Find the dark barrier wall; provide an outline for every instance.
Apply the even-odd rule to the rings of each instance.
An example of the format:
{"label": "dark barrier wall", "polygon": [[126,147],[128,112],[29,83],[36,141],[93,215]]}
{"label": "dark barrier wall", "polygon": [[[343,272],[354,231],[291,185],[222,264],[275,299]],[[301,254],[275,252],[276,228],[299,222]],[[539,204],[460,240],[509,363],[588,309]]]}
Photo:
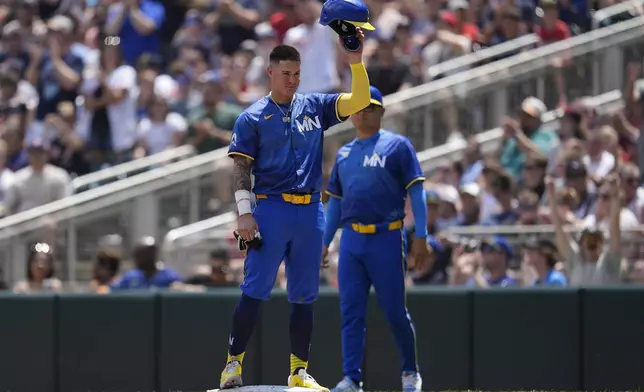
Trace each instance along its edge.
{"label": "dark barrier wall", "polygon": [[[409,293],[408,306],[414,320],[418,339],[418,358],[426,390],[634,390],[644,387],[644,289],[624,288],[466,291],[458,289],[423,289]],[[4,318],[0,326],[0,392],[181,391],[200,391],[216,388],[225,359],[231,315],[238,297],[238,289],[202,294],[163,293],[136,293],[108,295],[0,296],[0,311]],[[288,374],[289,341],[288,330],[290,308],[281,292],[264,305],[257,330],[249,346],[244,364],[245,384],[285,384]],[[316,319],[310,371],[323,385],[332,386],[342,377],[339,304],[336,293],[323,291],[316,305]],[[372,297],[369,306],[365,371],[365,390],[400,390],[400,358],[386,321]]]}

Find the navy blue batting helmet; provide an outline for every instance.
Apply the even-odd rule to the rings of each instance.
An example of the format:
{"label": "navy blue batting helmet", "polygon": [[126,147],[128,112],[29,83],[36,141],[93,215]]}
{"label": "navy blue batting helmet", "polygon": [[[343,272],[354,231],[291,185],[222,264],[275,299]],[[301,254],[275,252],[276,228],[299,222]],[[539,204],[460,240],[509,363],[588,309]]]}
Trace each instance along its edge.
{"label": "navy blue batting helmet", "polygon": [[335,21],[345,21],[356,27],[359,27],[365,30],[375,30],[374,26],[369,23],[369,11],[367,6],[360,0],[327,0],[323,5],[319,23],[326,26],[331,24]]}

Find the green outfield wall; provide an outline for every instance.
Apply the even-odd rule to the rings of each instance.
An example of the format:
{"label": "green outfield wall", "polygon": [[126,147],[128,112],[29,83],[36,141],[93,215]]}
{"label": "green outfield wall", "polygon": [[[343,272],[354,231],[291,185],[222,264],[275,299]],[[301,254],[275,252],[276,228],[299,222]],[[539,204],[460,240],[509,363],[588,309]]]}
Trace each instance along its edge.
{"label": "green outfield wall", "polygon": [[[424,379],[424,390],[633,390],[644,388],[644,289],[622,287],[583,289],[512,289],[477,291],[444,288],[415,290],[408,294],[408,305],[416,327],[419,365]],[[202,294],[156,292],[101,295],[62,294],[58,295],[0,296],[0,392],[181,391],[202,391],[216,387],[225,358],[231,313],[239,295],[238,289],[224,289]],[[277,293],[263,306],[261,319],[247,352],[244,364],[245,384],[285,385],[288,374],[288,330],[289,306],[283,293]],[[342,376],[339,303],[336,292],[323,291],[316,305],[316,317],[309,371],[324,385],[333,386]],[[365,372],[365,390],[400,390],[399,356],[388,326],[374,299],[369,306]]]}

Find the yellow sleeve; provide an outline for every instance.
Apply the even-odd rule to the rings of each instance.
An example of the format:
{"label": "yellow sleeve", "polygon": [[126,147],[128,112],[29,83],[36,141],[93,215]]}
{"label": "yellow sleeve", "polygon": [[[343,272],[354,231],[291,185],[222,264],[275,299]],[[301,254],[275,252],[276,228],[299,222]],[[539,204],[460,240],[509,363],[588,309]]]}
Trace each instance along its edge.
{"label": "yellow sleeve", "polygon": [[337,106],[338,114],[342,117],[347,117],[369,106],[370,102],[370,87],[368,75],[363,63],[350,64],[352,76],[351,94],[341,94],[337,102]]}

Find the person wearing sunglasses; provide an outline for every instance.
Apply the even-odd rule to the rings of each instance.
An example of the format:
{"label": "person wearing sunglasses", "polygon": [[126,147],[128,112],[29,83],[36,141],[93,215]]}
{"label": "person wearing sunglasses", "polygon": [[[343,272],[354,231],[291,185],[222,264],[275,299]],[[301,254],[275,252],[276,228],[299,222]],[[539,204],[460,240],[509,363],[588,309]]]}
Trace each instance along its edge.
{"label": "person wearing sunglasses", "polygon": [[510,263],[514,256],[513,248],[506,238],[496,235],[482,240],[471,250],[477,254],[477,260],[479,264],[473,276],[466,282],[466,286],[471,287],[477,287],[483,289],[493,287],[512,287],[518,285],[518,281],[509,272]]}
{"label": "person wearing sunglasses", "polygon": [[628,162],[620,166],[618,170],[624,193],[624,205],[641,221],[644,214],[644,189],[641,185],[641,176],[639,167],[636,164]]}
{"label": "person wearing sunglasses", "polygon": [[[619,177],[611,176],[607,181],[607,185],[600,187],[597,210],[608,210],[606,226],[599,226],[600,220],[586,220],[577,241],[572,237],[570,232],[565,230],[563,221],[559,215],[556,200],[556,193],[553,180],[549,176],[546,180],[546,190],[550,204],[551,217],[555,228],[555,235],[557,248],[563,258],[564,264],[572,285],[589,284],[615,284],[621,282],[621,269],[622,249],[620,224],[622,207],[621,203]],[[606,238],[606,233],[610,233],[610,237]]]}

